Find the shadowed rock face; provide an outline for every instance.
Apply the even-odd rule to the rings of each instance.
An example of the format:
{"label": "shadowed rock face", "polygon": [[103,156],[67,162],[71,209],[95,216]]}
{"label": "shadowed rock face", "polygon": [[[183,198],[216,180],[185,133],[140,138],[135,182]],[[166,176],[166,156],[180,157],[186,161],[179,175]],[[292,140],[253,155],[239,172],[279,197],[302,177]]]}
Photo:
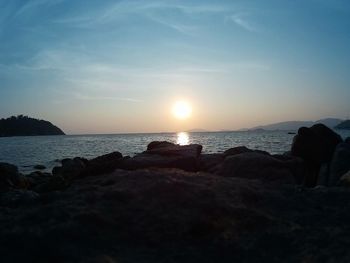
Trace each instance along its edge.
{"label": "shadowed rock face", "polygon": [[26,204],[16,200],[16,209],[0,205],[0,252],[2,262],[91,262],[107,259],[111,262],[305,262],[349,262],[350,258],[349,246],[350,192],[346,189],[300,189],[290,185],[275,186],[248,179],[216,176],[205,173],[190,173],[175,169],[160,169],[131,171],[117,170],[111,174],[87,177],[76,180],[64,192],[53,192],[31,197],[32,202]]}
{"label": "shadowed rock face", "polygon": [[244,153],[238,154],[232,156],[228,156],[224,161],[221,169],[218,173],[223,176],[234,177],[238,177],[252,179],[256,179],[261,180],[267,182],[275,182],[291,184],[295,184],[297,176],[294,175],[292,168],[296,164],[288,161],[284,161],[280,160],[268,155],[254,152],[248,152]]}
{"label": "shadowed rock face", "polygon": [[342,140],[340,136],[326,126],[322,124],[317,124],[309,128],[303,127],[298,130],[298,134],[294,137],[292,146],[291,151],[292,155],[300,157],[305,161],[309,171],[309,175],[306,179],[305,185],[312,187],[316,185],[317,179],[318,174],[322,163],[328,162],[332,159],[333,153],[336,147]]}

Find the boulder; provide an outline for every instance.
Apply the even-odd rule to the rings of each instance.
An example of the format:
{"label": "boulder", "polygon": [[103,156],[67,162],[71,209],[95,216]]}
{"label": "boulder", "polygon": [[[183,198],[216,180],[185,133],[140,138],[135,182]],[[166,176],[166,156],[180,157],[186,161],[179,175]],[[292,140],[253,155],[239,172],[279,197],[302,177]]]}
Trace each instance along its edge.
{"label": "boulder", "polygon": [[24,179],[22,175],[18,172],[18,170],[17,166],[7,163],[0,162],[0,192],[2,191],[6,191],[12,188],[25,188],[26,184]]}
{"label": "boulder", "polygon": [[65,189],[67,186],[68,185],[65,179],[61,176],[50,176],[48,180],[40,184],[37,185],[32,189],[36,192],[40,193],[44,193],[61,190]]}
{"label": "boulder", "polygon": [[87,162],[87,160],[83,158],[77,157],[76,157],[72,159],[67,158],[62,160],[62,166],[60,167],[54,167],[51,173],[55,176],[59,175],[66,179],[72,179],[80,175],[81,172],[86,168]]}
{"label": "boulder", "polygon": [[22,205],[26,205],[34,203],[38,200],[39,196],[36,192],[25,190],[21,190],[17,189],[15,190],[9,191],[5,193],[0,194],[0,206],[11,207],[16,207]]}
{"label": "boulder", "polygon": [[330,164],[328,163],[325,163],[321,164],[317,180],[317,185],[322,186],[328,186],[329,180],[329,168]]}
{"label": "boulder", "polygon": [[121,168],[128,170],[134,170],[148,168],[177,168],[182,170],[187,171],[195,172],[199,170],[199,162],[198,158],[191,156],[167,156],[156,154],[141,153],[137,155],[132,158],[123,159],[120,169]]}
{"label": "boulder", "polygon": [[114,152],[97,157],[89,161],[86,166],[83,170],[80,175],[83,176],[100,175],[98,174],[108,173],[114,171],[115,169],[120,167],[122,162],[123,157],[121,153],[116,151],[117,152]]}
{"label": "boulder", "polygon": [[338,182],[337,185],[340,186],[346,187],[350,187],[350,170],[342,176]]}
{"label": "boulder", "polygon": [[329,186],[333,186],[337,184],[338,181],[341,177],[343,175],[349,170],[350,170],[350,143],[345,143],[345,142],[337,145],[331,162],[330,165]]}
{"label": "boulder", "polygon": [[225,158],[225,155],[221,153],[216,153],[214,154],[201,154],[199,158],[199,170],[202,171],[206,172],[215,173],[220,169],[220,166],[223,162]]}
{"label": "boulder", "polygon": [[155,154],[165,156],[181,156],[192,157],[197,158],[200,154],[202,150],[202,146],[198,144],[182,145],[177,145],[166,141],[160,142],[155,141],[150,143],[147,147],[147,151],[143,152],[146,154]]}
{"label": "boulder", "polygon": [[322,124],[315,124],[310,128],[302,127],[298,130],[298,134],[294,137],[292,145],[291,150],[292,155],[302,158],[306,163],[308,170],[308,177],[305,182],[306,186],[312,187],[316,185],[318,173],[322,163],[330,161],[332,157],[334,150],[338,143],[342,142],[342,138],[336,133],[332,130],[326,126]]}
{"label": "boulder", "polygon": [[294,161],[283,161],[268,155],[252,152],[245,153],[239,154],[227,157],[224,161],[221,169],[219,172],[220,175],[227,177],[237,177],[251,179],[257,179],[266,182],[276,182],[283,183],[292,184],[296,183],[299,179],[300,175],[296,175],[297,167],[298,164]]}
{"label": "boulder", "polygon": [[52,177],[52,174],[48,173],[44,173],[39,171],[35,171],[25,176],[29,185],[30,190],[31,189],[38,185],[45,183]]}
{"label": "boulder", "polygon": [[224,152],[224,157],[231,156],[238,154],[250,152],[254,152],[264,154],[269,155],[269,153],[265,151],[257,150],[253,150],[248,148],[244,146],[237,146],[239,147],[234,147],[229,149]]}

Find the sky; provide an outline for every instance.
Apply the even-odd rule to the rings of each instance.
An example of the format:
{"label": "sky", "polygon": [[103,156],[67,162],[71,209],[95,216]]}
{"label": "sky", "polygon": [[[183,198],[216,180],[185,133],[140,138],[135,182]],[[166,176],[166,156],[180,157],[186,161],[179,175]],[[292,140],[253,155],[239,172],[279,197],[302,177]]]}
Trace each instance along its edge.
{"label": "sky", "polygon": [[[350,0],[281,0],[179,1],[43,0],[0,0],[0,118],[21,114],[51,121],[69,134],[181,131],[196,128],[211,130],[229,130],[291,120],[315,120],[326,117],[347,118],[350,114]],[[192,107],[192,116],[184,120],[176,119],[170,110],[177,100],[186,100]]]}

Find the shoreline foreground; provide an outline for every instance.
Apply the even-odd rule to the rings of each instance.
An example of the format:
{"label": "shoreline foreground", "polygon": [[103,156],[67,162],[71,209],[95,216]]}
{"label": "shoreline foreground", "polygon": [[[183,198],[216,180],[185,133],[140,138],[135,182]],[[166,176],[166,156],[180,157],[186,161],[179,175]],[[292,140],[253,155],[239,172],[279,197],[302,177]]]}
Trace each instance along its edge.
{"label": "shoreline foreground", "polygon": [[273,154],[263,151],[249,149],[244,146],[227,149],[224,153],[202,154],[202,145],[196,144],[182,146],[167,142],[151,142],[143,153],[130,157],[114,152],[89,160],[79,157],[61,160],[61,165],[53,168],[52,173],[36,172],[26,175],[19,174],[17,166],[0,162],[0,254],[3,262],[235,262],[350,262],[350,137],[344,140],[332,130],[321,124],[317,124],[309,128],[300,128],[294,139],[290,151],[283,154]]}

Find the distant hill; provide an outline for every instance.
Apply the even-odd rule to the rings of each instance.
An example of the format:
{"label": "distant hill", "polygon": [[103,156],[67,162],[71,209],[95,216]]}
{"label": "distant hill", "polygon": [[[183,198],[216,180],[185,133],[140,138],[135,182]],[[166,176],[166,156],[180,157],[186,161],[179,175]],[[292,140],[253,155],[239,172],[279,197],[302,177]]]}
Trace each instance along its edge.
{"label": "distant hill", "polygon": [[309,127],[317,123],[321,123],[331,128],[333,128],[342,122],[344,120],[333,118],[325,118],[327,119],[322,119],[315,121],[290,121],[282,122],[266,125],[259,126],[251,128],[250,130],[262,129],[267,130],[296,130],[303,126],[308,127]]}
{"label": "distant hill", "polygon": [[195,128],[195,129],[188,130],[185,132],[208,132],[208,130],[203,129],[199,128]]}
{"label": "distant hill", "polygon": [[63,131],[49,122],[44,120],[40,120],[28,117],[29,116],[18,115],[20,116],[13,116],[9,118],[5,119],[0,119],[0,137],[17,136],[26,136],[47,135],[64,135]]}
{"label": "distant hill", "polygon": [[350,130],[350,120],[346,120],[342,122],[335,126],[336,129],[343,129]]}

